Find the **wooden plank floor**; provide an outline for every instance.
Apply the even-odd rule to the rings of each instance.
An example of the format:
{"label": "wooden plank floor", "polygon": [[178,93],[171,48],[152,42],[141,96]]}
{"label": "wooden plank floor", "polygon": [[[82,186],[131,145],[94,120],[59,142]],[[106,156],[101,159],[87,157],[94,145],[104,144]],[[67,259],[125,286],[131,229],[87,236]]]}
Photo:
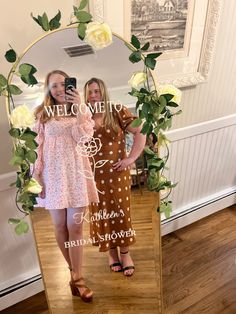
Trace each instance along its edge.
{"label": "wooden plank floor", "polygon": [[[114,273],[109,270],[108,263],[108,258],[106,253],[99,253],[97,248],[85,245],[84,250],[84,275],[87,280],[87,284],[94,292],[94,301],[90,304],[83,303],[79,297],[72,297],[68,284],[69,280],[69,273],[64,260],[56,244],[52,225],[48,211],[41,209],[35,210],[32,218],[38,247],[47,295],[49,301],[51,312],[57,314],[61,313],[106,314],[146,314],[161,313],[160,307],[161,299],[160,267],[159,218],[155,211],[154,206],[157,200],[153,193],[145,191],[142,198],[138,189],[132,193],[132,209],[133,224],[137,237],[137,242],[131,249],[136,268],[135,275],[129,278],[125,277],[122,273]],[[88,224],[84,222],[84,238],[88,238]],[[153,233],[153,226],[155,229],[155,236]]]}
{"label": "wooden plank floor", "polygon": [[181,229],[162,238],[163,284],[164,313],[177,314],[177,313],[192,314],[204,313],[211,314],[236,314],[236,206],[232,206],[213,215],[207,217],[193,224]]}

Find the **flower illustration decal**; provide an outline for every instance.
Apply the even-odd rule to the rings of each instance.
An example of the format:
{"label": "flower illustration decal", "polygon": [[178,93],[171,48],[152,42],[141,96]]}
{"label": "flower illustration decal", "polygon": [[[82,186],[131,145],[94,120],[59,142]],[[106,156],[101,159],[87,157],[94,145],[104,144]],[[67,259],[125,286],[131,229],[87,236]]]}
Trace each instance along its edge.
{"label": "flower illustration decal", "polygon": [[82,136],[76,147],[76,149],[79,155],[89,157],[95,156],[101,148],[102,147],[101,140],[98,138],[93,138],[93,136],[91,140],[91,138],[86,136]]}
{"label": "flower illustration decal", "polygon": [[[83,170],[78,170],[82,175],[88,179],[93,179],[95,175],[95,172],[96,168],[100,168],[104,166],[109,160],[101,160],[95,161],[94,157],[100,150],[102,146],[101,140],[98,138],[91,137],[93,138],[91,138],[87,136],[82,136],[77,144],[76,149],[77,153],[81,156],[85,157],[85,156],[90,158],[92,170],[92,174],[91,176],[91,172],[85,169],[82,171]],[[98,193],[104,194],[104,190],[102,193],[101,191],[97,189]]]}

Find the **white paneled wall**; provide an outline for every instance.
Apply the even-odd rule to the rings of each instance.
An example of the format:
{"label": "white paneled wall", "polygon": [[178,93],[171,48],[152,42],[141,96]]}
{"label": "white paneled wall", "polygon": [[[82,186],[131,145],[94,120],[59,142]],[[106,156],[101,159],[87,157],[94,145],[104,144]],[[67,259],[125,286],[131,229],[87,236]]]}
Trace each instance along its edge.
{"label": "white paneled wall", "polygon": [[[11,217],[18,218],[22,218],[23,214],[19,213],[16,208],[15,201],[15,189],[9,187],[10,183],[14,182],[16,177],[15,173],[8,173],[0,176],[0,197],[1,201],[0,242],[1,243],[0,248],[0,289],[1,301],[0,310],[32,295],[44,289],[41,280],[40,281],[41,275],[33,234],[31,228],[28,233],[20,236],[15,235],[14,226],[8,224],[8,219]],[[19,288],[33,281],[38,281],[24,291]],[[16,289],[21,290],[19,295],[15,292]],[[15,294],[13,298],[12,292]]]}
{"label": "white paneled wall", "polygon": [[[173,182],[178,182],[178,184],[173,190],[170,197],[173,204],[173,211],[170,219],[166,219],[162,217],[163,224],[167,224],[181,217],[198,210],[205,211],[205,213],[200,213],[196,219],[199,219],[208,214],[207,209],[207,205],[215,206],[213,212],[222,209],[222,200],[226,200],[225,207],[234,204],[236,199],[235,195],[236,187],[236,115],[231,115],[226,117],[167,132],[166,135],[172,142],[170,146],[170,157],[167,165],[170,169],[165,171],[165,175]],[[173,230],[181,226],[175,224],[175,228],[169,230]],[[216,203],[221,200],[221,205]],[[188,223],[192,222],[191,218]]]}
{"label": "white paneled wall", "polygon": [[183,89],[183,96],[181,106],[183,113],[174,119],[173,128],[181,128],[190,125],[218,118],[236,113],[236,87],[235,83],[236,71],[236,64],[235,60],[236,50],[236,39],[235,35],[236,27],[236,0],[224,0],[222,7],[218,30],[210,74],[207,82],[193,87]]}

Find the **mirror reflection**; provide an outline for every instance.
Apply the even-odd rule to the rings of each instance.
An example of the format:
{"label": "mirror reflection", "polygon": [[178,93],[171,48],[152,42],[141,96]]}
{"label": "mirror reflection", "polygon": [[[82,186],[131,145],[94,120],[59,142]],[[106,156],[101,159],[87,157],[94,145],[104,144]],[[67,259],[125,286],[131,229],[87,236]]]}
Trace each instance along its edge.
{"label": "mirror reflection", "polygon": [[[156,215],[154,225],[152,216],[156,206],[157,196],[147,190],[145,186],[146,177],[145,160],[142,152],[146,142],[146,137],[140,133],[141,127],[130,126],[135,119],[133,98],[127,94],[130,89],[127,83],[133,72],[142,70],[128,61],[129,53],[122,40],[114,36],[114,43],[105,49],[94,53],[89,46],[79,41],[75,29],[66,29],[46,36],[31,47],[23,57],[22,62],[33,64],[38,70],[38,86],[31,88],[22,87],[24,94],[15,98],[15,106],[25,103],[36,112],[37,149],[38,157],[32,174],[43,187],[32,219],[49,305],[52,311],[66,309],[66,313],[91,313],[91,309],[98,310],[126,310],[128,306],[131,310],[141,313],[148,310],[158,313],[160,301],[160,283],[157,274],[159,254],[159,222]],[[76,78],[76,84],[69,90],[65,91],[65,78]],[[52,115],[50,110],[59,105],[63,106],[63,113],[59,115],[56,109]],[[73,111],[73,104],[77,104],[77,112]],[[88,308],[85,303],[91,303]]]}

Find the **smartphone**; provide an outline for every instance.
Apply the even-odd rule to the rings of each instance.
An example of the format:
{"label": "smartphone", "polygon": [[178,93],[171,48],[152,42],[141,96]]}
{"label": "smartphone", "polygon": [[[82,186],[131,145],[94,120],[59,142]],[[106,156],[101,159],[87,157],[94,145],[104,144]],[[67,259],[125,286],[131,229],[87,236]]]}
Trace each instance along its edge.
{"label": "smartphone", "polygon": [[70,78],[65,78],[65,93],[66,95],[68,90],[72,90],[74,87],[76,90],[76,78],[72,77],[68,77]]}

